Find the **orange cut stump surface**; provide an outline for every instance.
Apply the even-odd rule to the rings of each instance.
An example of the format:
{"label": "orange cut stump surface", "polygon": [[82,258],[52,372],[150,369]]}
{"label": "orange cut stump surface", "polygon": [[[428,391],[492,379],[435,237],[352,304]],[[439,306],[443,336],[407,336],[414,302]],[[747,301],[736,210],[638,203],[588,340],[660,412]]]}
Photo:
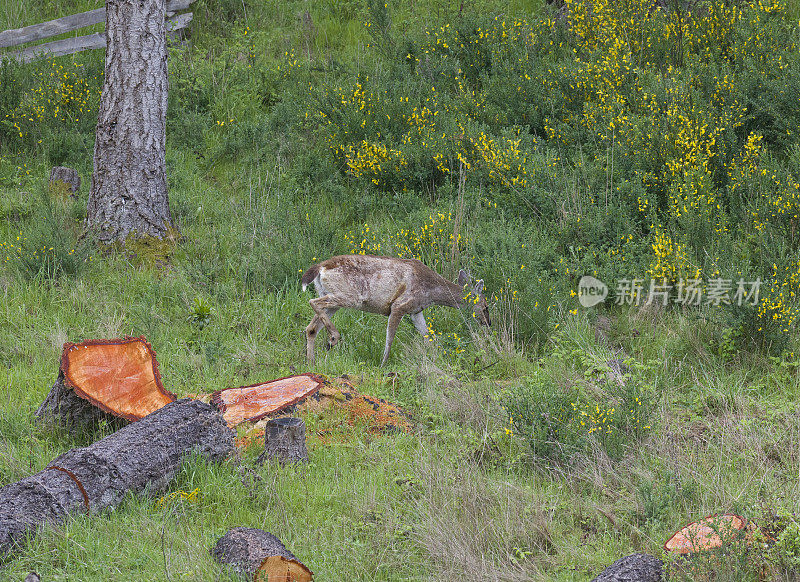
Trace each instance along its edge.
{"label": "orange cut stump surface", "polygon": [[65,343],[62,355],[61,369],[67,385],[79,395],[109,413],[131,420],[138,420],[177,399],[162,386],[154,351],[145,339],[141,337],[110,340],[90,340],[79,344]]}
{"label": "orange cut stump surface", "polygon": [[697,522],[691,523],[677,532],[666,542],[664,547],[667,551],[680,554],[693,553],[720,547],[725,543],[732,540],[742,530],[752,530],[756,526],[744,518],[734,514],[722,514],[709,516]]}
{"label": "orange cut stump surface", "polygon": [[235,388],[227,388],[214,393],[211,401],[223,411],[223,416],[229,426],[233,427],[245,421],[256,421],[268,415],[276,413],[304,399],[318,391],[323,383],[322,379],[312,374],[304,374],[280,379],[265,383]]}
{"label": "orange cut stump surface", "polygon": [[313,578],[312,572],[306,567],[298,561],[287,559],[281,556],[270,556],[265,559],[256,573],[254,577],[255,582],[311,582]]}

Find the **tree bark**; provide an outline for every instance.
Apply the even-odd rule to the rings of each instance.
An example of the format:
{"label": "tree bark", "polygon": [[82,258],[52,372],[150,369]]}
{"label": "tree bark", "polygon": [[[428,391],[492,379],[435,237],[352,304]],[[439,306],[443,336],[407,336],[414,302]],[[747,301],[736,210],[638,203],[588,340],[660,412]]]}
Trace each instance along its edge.
{"label": "tree bark", "polygon": [[165,154],[167,97],[168,91],[165,15],[166,0],[106,0],[106,42],[105,77],[96,132],[94,163],[87,213],[86,226],[102,242],[124,241],[129,235],[165,238],[173,230],[167,191]]}
{"label": "tree bark", "polygon": [[243,527],[236,527],[231,529],[220,539],[211,551],[213,558],[220,563],[228,565],[248,581],[293,582],[306,582],[312,580],[313,573],[292,554],[277,537],[263,530]]}
{"label": "tree bark", "polygon": [[661,582],[663,579],[663,565],[662,561],[655,557],[647,554],[632,554],[616,561],[597,576],[591,582]]}
{"label": "tree bark", "polygon": [[129,422],[125,419],[111,414],[104,411],[91,402],[78,396],[74,390],[65,385],[64,374],[60,371],[57,379],[47,396],[34,414],[37,418],[54,422],[68,429],[92,430],[104,421],[112,427],[120,428]]}
{"label": "tree bark", "polygon": [[72,449],[55,459],[42,471],[0,489],[0,562],[44,524],[60,523],[73,513],[96,513],[119,504],[128,491],[135,493],[162,491],[174,477],[187,455],[197,453],[212,461],[218,461],[227,457],[233,449],[233,431],[228,428],[218,411],[209,405],[198,401],[181,400],[170,404],[138,421],[87,447]]}
{"label": "tree bark", "polygon": [[306,446],[305,425],[303,419],[291,417],[283,417],[269,420],[265,428],[265,449],[256,462],[260,464],[267,460],[277,459],[282,464],[289,462],[308,462],[309,458]]}

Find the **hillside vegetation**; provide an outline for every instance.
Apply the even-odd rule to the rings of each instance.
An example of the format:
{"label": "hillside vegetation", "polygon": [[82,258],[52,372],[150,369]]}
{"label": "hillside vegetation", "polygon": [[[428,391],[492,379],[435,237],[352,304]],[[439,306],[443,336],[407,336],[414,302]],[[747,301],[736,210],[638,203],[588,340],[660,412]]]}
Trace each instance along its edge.
{"label": "hillside vegetation", "polygon": [[[55,379],[63,342],[144,334],[157,353],[165,386],[181,397],[311,371],[335,378],[346,374],[360,391],[400,404],[411,414],[413,432],[378,435],[333,415],[306,415],[311,463],[303,468],[190,462],[164,498],[131,497],[114,512],[46,529],[0,570],[0,579],[19,580],[34,569],[46,580],[230,580],[207,552],[229,526],[259,527],[276,534],[321,580],[589,580],[617,558],[640,550],[663,557],[663,542],[682,525],[710,514],[734,511],[756,522],[774,542],[742,545],[671,568],[671,579],[692,579],[711,570],[718,580],[793,580],[800,576],[800,338],[800,8],[779,0],[733,1],[568,0],[550,5],[531,1],[198,0],[190,45],[171,48],[167,159],[170,202],[180,241],[131,240],[116,249],[100,249],[82,235],[104,58],[97,52],[22,65],[5,60],[0,76],[0,487],[41,469],[58,454],[104,435],[58,432],[31,419]],[[484,279],[494,326],[482,329],[466,311],[435,307],[425,312],[433,336],[423,341],[409,323],[402,323],[387,366],[380,368],[387,318],[344,309],[334,317],[344,341],[306,365],[304,328],[313,316],[299,274],[316,261],[350,252],[417,258],[453,281],[461,267]],[[102,6],[98,0],[3,2],[0,31]],[[52,165],[74,166],[85,184],[76,199],[47,187]],[[610,288],[606,301],[588,309],[580,304],[578,282],[590,275]],[[260,451],[250,447],[241,460],[250,465]]]}

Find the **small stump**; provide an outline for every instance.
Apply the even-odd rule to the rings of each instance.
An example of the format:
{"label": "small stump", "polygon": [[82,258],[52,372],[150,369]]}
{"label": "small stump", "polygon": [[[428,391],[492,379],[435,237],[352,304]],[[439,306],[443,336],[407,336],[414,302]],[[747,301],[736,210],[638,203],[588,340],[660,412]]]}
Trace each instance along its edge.
{"label": "small stump", "polygon": [[64,189],[73,195],[80,189],[81,183],[80,177],[75,169],[67,167],[57,166],[51,169],[49,181],[51,189],[56,190],[60,190]]}
{"label": "small stump", "polygon": [[227,565],[250,581],[265,582],[310,582],[314,574],[292,554],[277,537],[263,530],[243,527],[236,527],[228,530],[211,551],[211,555],[217,562]]}
{"label": "small stump", "polygon": [[277,459],[282,464],[289,462],[308,462],[309,458],[306,446],[305,431],[305,424],[302,419],[293,417],[282,417],[268,421],[265,430],[265,449],[256,462],[261,465],[265,460]]}

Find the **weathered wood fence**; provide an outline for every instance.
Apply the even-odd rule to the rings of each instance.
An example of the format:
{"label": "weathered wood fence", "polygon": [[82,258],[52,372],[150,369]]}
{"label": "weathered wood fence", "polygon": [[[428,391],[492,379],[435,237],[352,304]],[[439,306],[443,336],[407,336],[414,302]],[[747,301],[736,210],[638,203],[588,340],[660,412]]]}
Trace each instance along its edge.
{"label": "weathered wood fence", "polygon": [[[56,19],[46,22],[17,29],[13,29],[0,32],[0,49],[17,46],[74,31],[105,22],[105,7]],[[68,38],[34,46],[11,52],[0,53],[0,58],[10,57],[24,63],[40,58],[61,56],[94,49],[104,49],[106,45],[105,33],[94,33],[78,37]],[[168,35],[185,28],[191,23],[193,16],[192,12],[177,13],[187,9],[196,0],[168,0],[166,6],[166,23]]]}

